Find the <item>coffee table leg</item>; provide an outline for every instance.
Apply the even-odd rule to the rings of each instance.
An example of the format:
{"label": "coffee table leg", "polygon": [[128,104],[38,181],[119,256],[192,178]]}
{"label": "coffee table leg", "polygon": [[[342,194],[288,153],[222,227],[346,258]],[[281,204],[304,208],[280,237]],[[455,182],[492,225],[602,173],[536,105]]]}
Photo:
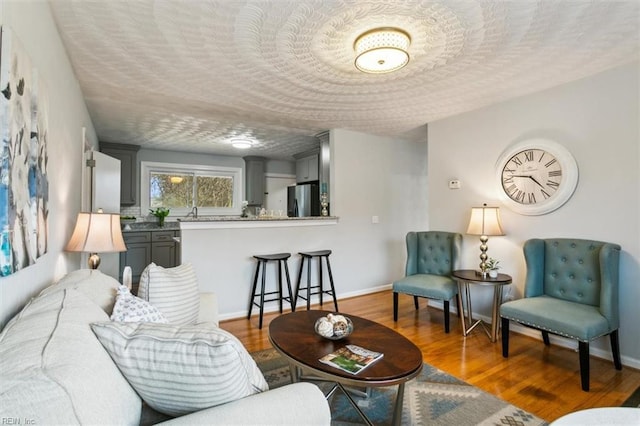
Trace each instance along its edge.
{"label": "coffee table leg", "polygon": [[[374,426],[374,425],[367,417],[357,404],[357,403],[350,394],[343,386],[343,385],[339,383],[335,383],[341,390],[347,398],[353,407],[368,426]],[[395,416],[395,411],[394,414]]]}
{"label": "coffee table leg", "polygon": [[392,425],[397,426],[401,424],[403,404],[404,390],[404,383],[400,383],[398,386],[396,399],[394,409],[392,421]]}

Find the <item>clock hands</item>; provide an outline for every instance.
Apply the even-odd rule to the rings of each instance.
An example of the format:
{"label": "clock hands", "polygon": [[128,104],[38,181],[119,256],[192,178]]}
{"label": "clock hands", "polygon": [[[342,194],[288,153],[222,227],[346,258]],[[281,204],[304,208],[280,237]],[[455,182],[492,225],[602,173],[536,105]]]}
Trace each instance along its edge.
{"label": "clock hands", "polygon": [[519,177],[528,178],[532,180],[538,185],[543,188],[545,187],[535,178],[531,175],[512,175],[512,177]]}

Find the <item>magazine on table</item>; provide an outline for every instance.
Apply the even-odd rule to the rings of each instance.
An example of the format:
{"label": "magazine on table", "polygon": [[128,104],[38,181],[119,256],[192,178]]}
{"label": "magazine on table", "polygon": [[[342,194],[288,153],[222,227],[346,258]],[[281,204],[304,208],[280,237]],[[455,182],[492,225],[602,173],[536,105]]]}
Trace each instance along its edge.
{"label": "magazine on table", "polygon": [[335,351],[320,358],[320,362],[330,365],[352,374],[356,374],[383,357],[383,353],[371,351],[355,345],[347,345]]}

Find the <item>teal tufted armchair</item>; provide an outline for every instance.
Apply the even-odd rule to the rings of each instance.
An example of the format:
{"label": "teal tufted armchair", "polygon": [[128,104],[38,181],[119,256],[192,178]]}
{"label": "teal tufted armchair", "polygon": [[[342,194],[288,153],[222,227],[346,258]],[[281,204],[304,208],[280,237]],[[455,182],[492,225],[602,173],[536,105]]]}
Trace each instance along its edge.
{"label": "teal tufted armchair", "polygon": [[450,327],[449,312],[450,300],[458,295],[457,284],[451,276],[452,271],[459,268],[459,263],[462,241],[462,235],[458,233],[429,231],[425,232],[409,232],[406,237],[407,257],[405,277],[393,283],[393,313],[394,321],[397,321],[398,313],[398,293],[411,294],[414,298],[415,309],[419,309],[418,297],[443,300],[444,312],[445,332],[449,333]]}
{"label": "teal tufted armchair", "polygon": [[527,267],[524,298],[502,304],[500,310],[502,326],[502,345],[503,357],[508,357],[509,332],[509,322],[513,321],[541,330],[544,344],[549,346],[549,333],[578,340],[582,390],[589,391],[589,341],[609,334],[615,368],[619,370],[622,368],[620,357],[618,337],[619,320],[618,307],[619,245],[596,241],[576,239],[531,239],[524,243],[524,254]]}

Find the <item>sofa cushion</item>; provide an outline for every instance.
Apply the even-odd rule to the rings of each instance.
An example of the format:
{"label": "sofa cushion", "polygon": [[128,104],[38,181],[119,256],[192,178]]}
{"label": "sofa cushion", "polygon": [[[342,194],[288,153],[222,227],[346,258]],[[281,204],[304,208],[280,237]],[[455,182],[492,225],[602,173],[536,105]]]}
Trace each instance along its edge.
{"label": "sofa cushion", "polygon": [[39,296],[44,296],[59,291],[67,289],[74,289],[79,291],[89,298],[93,302],[101,307],[107,314],[111,315],[115,300],[117,289],[120,284],[117,280],[97,270],[85,269],[81,269],[69,273],[62,278],[56,283],[42,290]]}
{"label": "sofa cushion", "polygon": [[131,294],[128,287],[121,285],[118,289],[118,293],[111,317],[111,321],[124,322],[147,322],[166,323],[168,322],[162,313],[156,308],[148,302]]}
{"label": "sofa cushion", "polygon": [[143,272],[140,279],[138,295],[161,311],[170,323],[179,325],[188,324],[195,324],[198,320],[200,302],[198,285],[196,275],[191,264],[187,263],[171,268],[164,268],[151,262]]}
{"label": "sofa cushion", "polygon": [[268,389],[267,383],[254,361],[242,345],[233,335],[219,328],[206,325],[188,325],[178,326],[170,324],[101,322],[92,324],[93,330],[127,379],[147,404],[157,411],[174,416],[185,414],[245,397]]}
{"label": "sofa cushion", "polygon": [[7,325],[0,336],[0,419],[28,419],[35,424],[108,424],[129,425],[138,424],[140,419],[141,400],[124,378],[90,329],[89,322],[108,320],[107,314],[81,292],[70,288],[65,288],[59,291],[47,291],[32,300]]}

